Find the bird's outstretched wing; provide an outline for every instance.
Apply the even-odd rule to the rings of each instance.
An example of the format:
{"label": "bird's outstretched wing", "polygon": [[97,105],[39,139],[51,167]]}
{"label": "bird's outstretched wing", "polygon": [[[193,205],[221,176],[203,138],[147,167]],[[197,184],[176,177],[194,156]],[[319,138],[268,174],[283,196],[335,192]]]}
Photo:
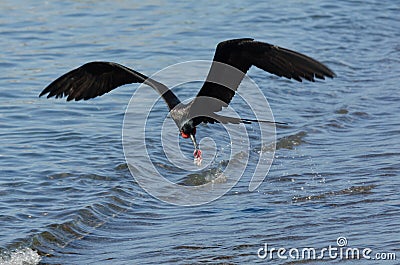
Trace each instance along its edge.
{"label": "bird's outstretched wing", "polygon": [[[316,78],[323,79],[326,77],[334,78],[335,73],[321,63],[307,56],[300,53],[263,42],[255,41],[249,38],[229,40],[219,43],[216,49],[212,65],[207,77],[206,81],[196,97],[209,97],[217,99],[218,104],[213,103],[206,107],[208,111],[217,112],[229,104],[245,74],[253,65],[261,69],[278,76],[296,80],[301,82],[303,79],[314,82]],[[198,106],[198,100],[195,99],[191,105],[197,109],[202,107]],[[236,72],[232,69],[237,69]],[[228,66],[223,67],[224,64]]]}
{"label": "bird's outstretched wing", "polygon": [[163,98],[166,102],[170,110],[180,103],[179,99],[164,85],[138,72],[119,64],[111,62],[89,62],[61,76],[46,87],[38,97],[48,94],[47,98],[55,96],[57,98],[67,97],[67,101],[74,100],[86,100],[100,96],[122,85],[133,83],[144,83],[154,88]]}

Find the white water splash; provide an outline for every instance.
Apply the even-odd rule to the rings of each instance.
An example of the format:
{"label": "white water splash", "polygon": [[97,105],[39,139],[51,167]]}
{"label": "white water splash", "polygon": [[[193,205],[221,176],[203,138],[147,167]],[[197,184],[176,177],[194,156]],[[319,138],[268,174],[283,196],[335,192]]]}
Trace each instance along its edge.
{"label": "white water splash", "polygon": [[0,257],[0,265],[35,265],[40,263],[41,257],[37,252],[29,248],[25,248],[23,249],[19,249],[6,253],[2,253]]}

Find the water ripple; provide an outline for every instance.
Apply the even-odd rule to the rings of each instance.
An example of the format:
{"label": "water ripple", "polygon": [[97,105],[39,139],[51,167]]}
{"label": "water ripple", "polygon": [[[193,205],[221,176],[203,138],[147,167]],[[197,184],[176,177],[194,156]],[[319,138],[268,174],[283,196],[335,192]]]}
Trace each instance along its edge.
{"label": "water ripple", "polygon": [[[338,236],[347,236],[350,246],[367,246],[377,252],[389,251],[398,252],[400,200],[398,191],[400,166],[399,159],[399,54],[399,6],[397,1],[377,3],[373,1],[259,2],[248,5],[242,1],[186,2],[163,3],[122,1],[89,3],[81,1],[64,2],[60,1],[34,2],[5,0],[0,2],[0,67],[2,71],[0,81],[0,222],[0,264],[133,264],[253,264],[262,261],[257,258],[257,250],[266,243],[275,248],[307,246],[318,248],[334,245]],[[248,36],[303,52],[329,65],[338,75],[336,79],[312,83],[299,83],[269,75],[255,68],[248,71],[268,99],[276,120],[290,124],[278,127],[274,162],[262,185],[254,192],[248,192],[249,176],[247,172],[229,193],[212,203],[196,207],[178,207],[164,204],[148,195],[132,178],[128,167],[135,166],[140,170],[144,158],[138,157],[134,166],[125,164],[121,141],[121,131],[125,108],[137,84],[125,86],[100,98],[83,102],[68,102],[38,98],[41,89],[64,72],[91,60],[117,61],[149,75],[173,63],[196,59],[211,59],[217,42],[222,40]],[[153,138],[155,148],[151,150],[158,167],[174,181],[186,185],[197,185],[212,181],[230,160],[222,151],[211,167],[197,174],[190,174],[169,166]],[[250,168],[257,164],[254,154],[263,151],[272,151],[274,142],[263,146],[255,145],[234,155],[233,162],[241,164],[248,155]],[[222,148],[229,148],[219,126],[203,126],[201,131],[206,135],[213,135]],[[178,91],[181,97],[187,98],[197,93],[197,84]],[[149,125],[155,128],[167,109],[161,108]],[[308,261],[287,261],[275,259],[274,264],[308,263]],[[248,126],[251,139],[257,141],[256,126]],[[165,195],[174,198],[175,194],[166,189]],[[241,106],[234,98],[232,103]]]}

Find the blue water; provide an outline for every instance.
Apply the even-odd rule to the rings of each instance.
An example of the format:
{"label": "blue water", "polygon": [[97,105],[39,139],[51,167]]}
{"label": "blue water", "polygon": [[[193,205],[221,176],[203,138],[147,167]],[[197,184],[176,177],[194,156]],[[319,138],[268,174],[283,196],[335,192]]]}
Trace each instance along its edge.
{"label": "blue water", "polygon": [[[264,246],[289,248],[337,246],[337,237],[347,237],[349,247],[371,248],[374,253],[395,253],[400,260],[400,177],[400,108],[399,104],[400,60],[400,7],[397,1],[270,1],[248,4],[242,1],[176,2],[150,1],[7,1],[0,2],[0,264],[251,264],[255,263],[294,264],[318,264],[322,261],[309,260],[259,259],[256,252]],[[219,199],[198,207],[183,207],[167,204],[150,196],[139,186],[131,175],[124,157],[121,132],[125,109],[137,85],[125,86],[99,98],[84,102],[70,102],[37,98],[42,89],[61,74],[88,61],[97,60],[116,61],[149,75],[170,65],[190,60],[208,60],[212,58],[216,44],[221,41],[240,37],[251,37],[302,52],[324,62],[338,74],[336,79],[313,83],[299,83],[278,78],[256,69],[250,69],[249,76],[262,88],[277,121],[288,122],[289,126],[277,128],[277,150],[268,176],[256,191],[248,192],[249,176],[245,175],[233,189]],[[326,263],[396,264],[396,261],[382,261],[326,259]],[[193,87],[178,91],[181,97],[190,98],[198,91]],[[212,131],[215,142],[223,142],[217,125],[213,131],[206,127],[199,130]],[[180,172],[178,181],[194,181]],[[215,164],[224,163],[217,155]]]}

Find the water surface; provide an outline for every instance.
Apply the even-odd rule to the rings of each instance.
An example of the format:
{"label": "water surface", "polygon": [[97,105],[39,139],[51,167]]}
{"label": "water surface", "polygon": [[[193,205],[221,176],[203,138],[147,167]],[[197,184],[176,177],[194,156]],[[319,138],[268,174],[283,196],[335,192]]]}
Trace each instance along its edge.
{"label": "water surface", "polygon": [[[135,2],[30,1],[17,0],[0,3],[0,153],[0,264],[248,264],[269,262],[257,258],[257,250],[266,243],[272,247],[296,248],[336,246],[338,236],[346,237],[350,247],[371,248],[374,252],[395,252],[399,259],[399,209],[400,129],[399,114],[400,8],[396,2],[354,1],[268,1],[264,3],[246,4],[242,1],[196,3],[181,1],[170,4],[160,1]],[[273,164],[263,184],[254,192],[248,192],[249,176],[245,175],[229,193],[214,202],[199,207],[181,207],[168,205],[152,197],[139,187],[130,174],[124,158],[121,135],[124,113],[130,98],[137,85],[125,86],[102,97],[85,102],[68,102],[37,98],[43,87],[63,73],[88,61],[95,60],[116,61],[149,75],[172,64],[190,60],[208,60],[212,58],[216,44],[226,38],[251,37],[303,52],[329,65],[338,75],[337,79],[313,83],[299,83],[278,78],[253,68],[248,74],[260,86],[268,99],[276,120],[289,123],[287,127],[277,128],[277,148]],[[216,142],[223,143],[222,127],[201,127],[204,135],[211,131]],[[195,85],[179,91],[181,97],[188,98],[198,93]],[[273,264],[315,264],[315,261],[295,261],[276,259]],[[361,264],[396,264],[389,261],[365,261]],[[184,182],[189,178],[181,172],[174,180]],[[336,259],[325,262],[351,264],[356,262]],[[223,158],[217,158],[215,165],[223,164]]]}

